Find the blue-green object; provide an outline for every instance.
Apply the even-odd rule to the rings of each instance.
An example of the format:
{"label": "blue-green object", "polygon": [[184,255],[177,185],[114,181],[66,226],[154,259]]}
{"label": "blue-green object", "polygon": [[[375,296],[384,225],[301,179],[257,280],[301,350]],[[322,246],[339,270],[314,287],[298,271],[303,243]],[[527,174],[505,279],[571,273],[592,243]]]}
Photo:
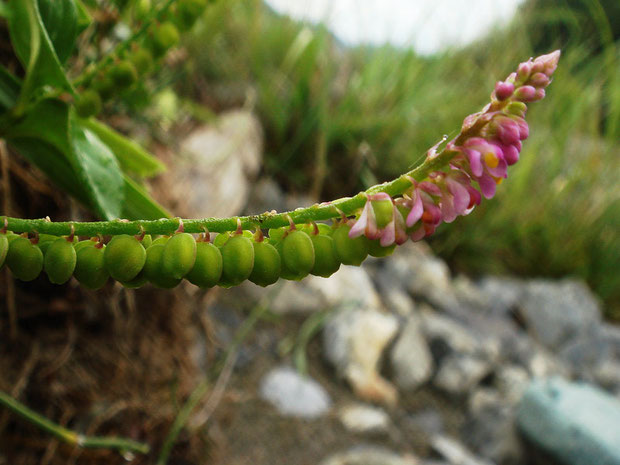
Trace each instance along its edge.
{"label": "blue-green object", "polygon": [[558,378],[534,380],[525,392],[517,411],[517,425],[525,437],[534,445],[539,447],[559,463],[570,465],[620,465],[620,401],[596,387],[583,383],[574,383]]}

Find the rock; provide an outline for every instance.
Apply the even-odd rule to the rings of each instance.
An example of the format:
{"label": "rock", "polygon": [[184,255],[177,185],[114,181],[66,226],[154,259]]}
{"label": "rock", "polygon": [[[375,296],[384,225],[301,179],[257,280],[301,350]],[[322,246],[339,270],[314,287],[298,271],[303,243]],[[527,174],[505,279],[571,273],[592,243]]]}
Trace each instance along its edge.
{"label": "rock", "polygon": [[442,416],[437,410],[430,408],[425,409],[412,414],[408,417],[408,423],[412,424],[413,426],[429,435],[441,434],[444,430],[444,422]]}
{"label": "rock", "polygon": [[341,408],[338,414],[340,420],[349,431],[356,433],[383,433],[387,432],[390,425],[390,419],[386,412],[380,408],[363,404],[352,404]]}
{"label": "rock", "polygon": [[410,455],[401,455],[383,448],[375,446],[357,446],[348,451],[335,454],[321,462],[320,465],[419,465],[418,459]]}
{"label": "rock", "polygon": [[262,149],[263,139],[262,130],[257,118],[250,112],[238,110],[225,113],[219,117],[216,124],[205,125],[196,129],[185,138],[179,153],[175,157],[168,174],[162,178],[159,189],[165,191],[172,211],[177,215],[185,217],[225,217],[239,214],[246,203],[249,190],[249,182],[257,173],[262,161]]}
{"label": "rock", "polygon": [[556,375],[564,377],[568,377],[571,373],[570,369],[565,363],[543,347],[530,340],[530,355],[525,364],[525,365],[532,377],[547,377]]}
{"label": "rock", "polygon": [[323,332],[323,340],[324,354],[327,359],[336,369],[339,374],[347,379],[359,397],[366,400],[383,402],[389,405],[394,405],[397,398],[397,392],[391,384],[379,375],[378,368],[379,361],[385,349],[395,335],[398,327],[398,321],[393,315],[370,309],[349,308],[338,311],[328,320]]}
{"label": "rock", "polygon": [[479,292],[483,295],[487,310],[491,313],[497,316],[508,316],[516,307],[525,292],[525,283],[521,280],[512,277],[484,276],[477,284]]}
{"label": "rock", "polygon": [[540,451],[560,463],[571,465],[620,465],[620,401],[595,387],[584,383],[573,383],[557,378],[534,380],[525,393],[517,412],[517,423],[520,430],[533,448]]}
{"label": "rock", "polygon": [[514,404],[506,403],[502,395],[496,390],[488,388],[479,388],[469,397],[467,418],[462,429],[465,442],[478,454],[489,460],[506,465],[517,465],[523,463],[523,456],[520,442],[514,424]]}
{"label": "rock", "polygon": [[530,377],[527,371],[522,367],[515,365],[501,365],[496,369],[495,376],[495,385],[506,401],[510,404],[515,405],[521,400],[522,396],[530,381]]}
{"label": "rock", "polygon": [[605,360],[596,366],[593,373],[593,376],[596,382],[603,388],[612,393],[620,394],[620,361],[614,360]]}
{"label": "rock", "polygon": [[251,190],[245,212],[247,215],[260,214],[269,211],[275,210],[281,212],[286,210],[286,198],[284,193],[276,182],[269,178],[262,178],[252,184]]}
{"label": "rock", "polygon": [[443,360],[433,380],[433,384],[442,390],[449,394],[455,395],[467,393],[477,385],[491,370],[491,364],[487,361],[481,359],[475,356],[464,354],[451,354]]}
{"label": "rock", "polygon": [[444,435],[434,435],[431,441],[431,446],[437,453],[447,460],[448,463],[452,465],[490,465],[490,462],[475,456],[464,446],[456,440]]}
{"label": "rock", "polygon": [[450,311],[458,310],[459,304],[453,289],[449,270],[445,262],[433,255],[428,245],[422,242],[409,242],[399,247],[390,260],[386,260],[383,270],[387,279],[399,284],[403,288],[408,290],[412,295],[428,302],[434,306],[443,310]]}
{"label": "rock", "polygon": [[543,280],[534,280],[527,283],[525,293],[518,306],[518,315],[530,333],[544,345],[552,349],[559,349],[568,342],[581,338],[592,337],[600,327],[601,317],[600,305],[587,286],[582,281],[566,280],[558,282]]}
{"label": "rock", "polygon": [[616,332],[617,328],[608,324],[603,324],[600,329],[593,336],[585,337],[566,343],[560,351],[560,358],[574,369],[580,378],[584,380],[593,381],[597,379],[597,372],[605,372],[606,368],[620,363],[620,332]]}
{"label": "rock", "polygon": [[382,273],[382,267],[368,266],[366,261],[363,266],[364,269],[370,269],[373,280],[377,287],[384,305],[392,312],[405,317],[411,314],[415,308],[415,303],[406,290],[400,283],[393,280],[386,273]]}
{"label": "rock", "polygon": [[328,279],[310,275],[301,281],[294,281],[282,280],[274,286],[263,288],[247,281],[233,289],[226,298],[231,298],[249,307],[253,306],[264,297],[268,297],[271,311],[278,314],[308,314],[327,309],[350,305],[360,308],[381,308],[381,300],[364,268],[343,266]]}
{"label": "rock", "polygon": [[434,364],[430,350],[420,327],[420,319],[418,315],[412,314],[408,319],[403,329],[391,351],[390,357],[396,385],[400,388],[406,390],[414,390],[429,380],[433,374]]}
{"label": "rock", "polygon": [[261,381],[259,390],[261,398],[273,405],[282,415],[310,419],[318,417],[324,414],[329,410],[331,403],[330,397],[320,384],[308,377],[304,377],[290,367],[283,366],[272,369]]}

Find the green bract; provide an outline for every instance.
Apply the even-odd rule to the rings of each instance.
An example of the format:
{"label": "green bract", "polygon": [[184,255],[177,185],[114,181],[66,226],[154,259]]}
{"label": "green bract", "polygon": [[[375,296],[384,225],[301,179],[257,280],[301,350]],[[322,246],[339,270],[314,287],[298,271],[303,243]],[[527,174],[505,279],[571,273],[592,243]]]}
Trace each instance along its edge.
{"label": "green bract", "polygon": [[32,281],[41,273],[43,266],[43,255],[40,249],[36,246],[32,244],[30,240],[24,237],[18,237],[10,242],[8,251],[6,257],[6,262],[13,275],[18,279],[25,281]]}
{"label": "green bract", "polygon": [[135,278],[143,268],[146,258],[146,252],[139,242],[135,237],[128,235],[119,235],[113,237],[109,243],[105,248],[105,265],[110,275],[115,279],[122,282],[128,282]]}
{"label": "green bract", "polygon": [[156,286],[162,288],[172,288],[176,286],[180,283],[181,279],[169,277],[162,272],[162,258],[164,253],[165,245],[161,244],[152,244],[147,250],[147,255],[145,264],[143,270],[144,275],[146,279]]}
{"label": "green bract", "polygon": [[295,230],[289,232],[276,246],[281,256],[282,262],[282,267],[281,276],[286,279],[293,280],[299,280],[308,275],[314,266],[315,258],[314,248],[311,239],[305,232],[299,230]]}
{"label": "green bract", "polygon": [[215,286],[218,282],[222,274],[223,261],[220,249],[211,243],[203,242],[196,242],[196,259],[192,270],[186,275],[186,279],[196,286],[203,288],[209,288]]}
{"label": "green bract", "polygon": [[315,260],[314,265],[311,271],[311,274],[323,277],[329,277],[340,268],[341,263],[334,248],[334,242],[331,236],[321,234],[310,236],[315,252]]}
{"label": "green bract", "polygon": [[196,243],[194,238],[191,234],[185,233],[178,233],[171,237],[165,244],[162,259],[162,270],[164,274],[172,278],[179,279],[183,278],[192,268],[196,258]]}
{"label": "green bract", "polygon": [[361,236],[354,239],[349,238],[349,232],[351,228],[347,225],[341,225],[335,229],[332,235],[334,242],[334,248],[339,259],[343,264],[359,266],[367,258],[369,247],[369,241],[365,236]]}
{"label": "green bract", "polygon": [[235,235],[228,240],[220,249],[222,257],[223,263],[222,275],[219,284],[224,287],[230,287],[239,284],[248,278],[252,271],[254,263],[254,248],[250,239],[241,235]]}
{"label": "green bract", "polygon": [[275,247],[263,241],[261,242],[253,242],[254,252],[254,265],[251,273],[248,279],[255,284],[265,287],[274,283],[279,279],[281,271],[281,259],[279,254]]}
{"label": "green bract", "polygon": [[72,243],[63,238],[57,238],[47,249],[44,260],[44,269],[50,281],[55,284],[64,284],[71,278],[76,266],[76,252]]}
{"label": "green bract", "polygon": [[0,234],[0,269],[3,266],[6,258],[9,247],[9,243],[6,234]]}

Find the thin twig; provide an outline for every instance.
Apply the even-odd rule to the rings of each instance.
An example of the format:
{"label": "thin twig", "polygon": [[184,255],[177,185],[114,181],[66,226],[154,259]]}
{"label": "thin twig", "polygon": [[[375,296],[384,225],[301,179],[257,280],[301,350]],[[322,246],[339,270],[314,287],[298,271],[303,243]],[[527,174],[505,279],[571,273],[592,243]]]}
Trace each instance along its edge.
{"label": "thin twig", "polygon": [[[10,181],[10,164],[9,155],[6,143],[4,139],[0,139],[0,167],[2,175],[2,182],[3,200],[2,205],[5,215],[10,215],[12,210],[11,188]],[[17,315],[15,301],[15,287],[13,278],[5,271],[6,298],[8,317],[9,315],[9,336],[12,341],[16,341],[18,336]]]}
{"label": "thin twig", "polygon": [[148,445],[130,439],[115,437],[86,436],[58,425],[42,415],[32,410],[3,391],[0,391],[0,404],[4,406],[18,415],[64,442],[78,447],[87,448],[100,448],[144,454],[148,453],[150,449]]}

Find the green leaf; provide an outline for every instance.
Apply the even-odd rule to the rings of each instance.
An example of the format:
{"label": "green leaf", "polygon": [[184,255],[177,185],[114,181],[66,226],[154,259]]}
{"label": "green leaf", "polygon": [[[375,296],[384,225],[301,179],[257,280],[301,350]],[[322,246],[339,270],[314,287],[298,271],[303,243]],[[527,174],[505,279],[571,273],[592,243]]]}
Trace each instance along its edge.
{"label": "green leaf", "polygon": [[84,31],[92,22],[92,17],[85,6],[81,0],[74,0],[77,8],[77,14],[78,34]]}
{"label": "green leaf", "polygon": [[95,133],[112,151],[116,157],[123,171],[129,172],[141,176],[153,176],[166,170],[166,166],[160,161],[150,154],[139,145],[111,128],[105,124],[100,122],[93,118],[80,120],[81,124]]}
{"label": "green leaf", "polygon": [[0,4],[0,17],[7,18],[10,13],[10,11],[8,5],[3,1],[1,1]]}
{"label": "green leaf", "polygon": [[39,11],[36,0],[19,0],[8,3],[10,11],[8,19],[9,32],[14,50],[26,71],[26,75],[20,97],[20,107],[23,107],[35,90],[46,85],[55,86],[75,93],[73,88],[67,78],[52,45],[51,41],[43,24]]}
{"label": "green leaf", "polygon": [[58,58],[61,63],[65,63],[73,51],[78,32],[78,10],[73,0],[38,0],[38,7],[42,21]]}
{"label": "green leaf", "polygon": [[16,103],[18,98],[21,86],[21,83],[18,78],[8,71],[5,67],[0,64],[0,112],[6,111],[13,107]]}
{"label": "green leaf", "polygon": [[171,214],[167,211],[152,198],[144,188],[139,185],[128,176],[124,174],[125,188],[125,203],[123,209],[123,217],[129,219],[139,219],[152,220],[162,218],[170,218]]}
{"label": "green leaf", "polygon": [[72,112],[70,118],[70,137],[73,150],[74,161],[79,168],[80,174],[89,188],[93,203],[100,216],[106,219],[120,218],[122,212],[124,197],[124,181],[118,163],[110,150],[93,132],[80,126]]}

